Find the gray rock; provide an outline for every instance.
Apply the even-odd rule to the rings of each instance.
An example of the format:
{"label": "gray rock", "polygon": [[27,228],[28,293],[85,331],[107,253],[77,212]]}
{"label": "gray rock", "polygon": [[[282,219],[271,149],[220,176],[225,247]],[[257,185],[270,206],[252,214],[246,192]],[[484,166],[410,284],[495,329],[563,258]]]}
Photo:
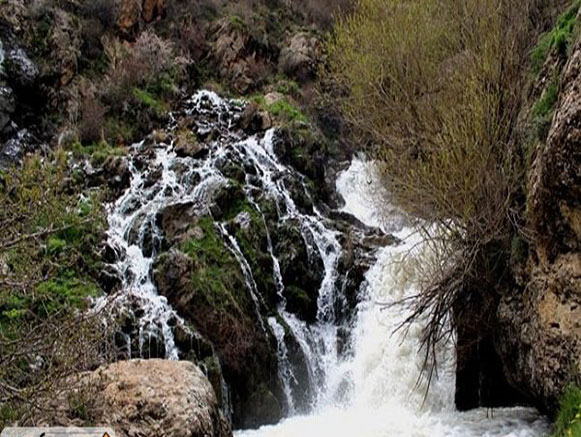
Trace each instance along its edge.
{"label": "gray rock", "polygon": [[286,47],[281,50],[278,67],[279,72],[303,81],[310,79],[315,75],[320,52],[318,39],[304,32],[300,32],[292,36],[288,42]]}
{"label": "gray rock", "polygon": [[27,55],[21,48],[16,48],[8,52],[3,64],[5,73],[9,78],[11,83],[21,87],[29,87],[34,84],[39,74],[39,70],[32,60]]}

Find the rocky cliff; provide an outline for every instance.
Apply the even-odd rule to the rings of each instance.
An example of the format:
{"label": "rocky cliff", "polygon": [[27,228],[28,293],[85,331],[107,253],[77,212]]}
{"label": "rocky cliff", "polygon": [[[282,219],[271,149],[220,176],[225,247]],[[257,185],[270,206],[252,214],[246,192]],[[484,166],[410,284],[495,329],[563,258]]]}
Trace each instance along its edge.
{"label": "rocky cliff", "polygon": [[554,414],[558,407],[558,401],[567,385],[581,383],[581,123],[581,41],[572,47],[568,61],[561,66],[558,97],[546,141],[541,141],[535,146],[533,162],[528,173],[528,194],[527,215],[532,233],[528,259],[522,275],[517,276],[521,286],[502,297],[498,311],[500,326],[497,343],[511,383],[522,391],[544,411]]}

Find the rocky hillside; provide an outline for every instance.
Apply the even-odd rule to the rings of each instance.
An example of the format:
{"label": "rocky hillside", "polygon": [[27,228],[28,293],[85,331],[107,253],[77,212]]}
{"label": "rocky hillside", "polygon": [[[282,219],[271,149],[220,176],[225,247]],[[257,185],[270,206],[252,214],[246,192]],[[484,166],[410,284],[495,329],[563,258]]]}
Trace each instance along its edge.
{"label": "rocky hillside", "polygon": [[[0,3],[0,59],[2,63],[0,105],[1,156],[4,163],[47,144],[69,147],[77,141],[86,146],[104,140],[113,145],[126,145],[141,139],[155,126],[164,126],[168,108],[199,87],[209,87],[237,95],[253,95],[257,103],[290,122],[304,117],[296,106],[313,95],[310,86],[321,58],[321,39],[336,13],[349,2],[222,1],[214,0],[145,1],[100,0],[96,2],[43,0],[34,1],[8,0]],[[274,90],[285,97],[280,103],[265,102],[262,96]]]}

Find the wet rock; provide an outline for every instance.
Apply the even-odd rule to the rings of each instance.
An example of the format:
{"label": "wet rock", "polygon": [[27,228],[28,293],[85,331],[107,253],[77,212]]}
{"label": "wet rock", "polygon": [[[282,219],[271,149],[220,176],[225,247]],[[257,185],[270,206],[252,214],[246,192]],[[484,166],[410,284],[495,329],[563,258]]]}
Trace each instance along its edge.
{"label": "wet rock", "polygon": [[313,183],[312,195],[318,200],[327,201],[331,195],[335,193],[335,180],[331,178],[327,178],[328,168],[331,168],[327,154],[327,146],[325,140],[311,129],[294,124],[283,129],[278,130],[274,144],[274,151],[282,162],[287,165],[290,165],[302,174],[309,178]]}
{"label": "wet rock", "polygon": [[244,212],[239,213],[234,219],[234,223],[241,229],[247,232],[250,228],[252,223],[252,218],[249,212],[244,211]]}
{"label": "wet rock", "polygon": [[[277,377],[276,364],[276,347],[273,343],[274,339],[267,337],[261,328],[256,315],[256,308],[250,296],[238,263],[231,253],[224,247],[215,247],[211,242],[211,250],[201,252],[193,258],[174,249],[160,256],[155,266],[154,277],[160,294],[166,296],[172,307],[194,327],[205,338],[211,342],[220,361],[224,377],[231,390],[234,411],[233,422],[238,427],[254,427],[280,420],[280,415],[273,419],[272,415],[262,416],[262,410],[258,411],[265,401],[260,400],[261,396],[268,397],[279,390],[280,384]],[[198,240],[202,244],[219,240],[219,236],[202,234]],[[266,391],[257,389],[266,386]],[[253,400],[249,402],[251,395]]]}
{"label": "wet rock", "polygon": [[122,279],[121,279],[118,271],[114,268],[110,266],[105,266],[99,273],[98,282],[101,287],[105,293],[110,294],[120,288],[122,284]]}
{"label": "wet rock", "polygon": [[287,309],[307,321],[312,322],[316,319],[318,293],[323,276],[324,267],[322,261],[319,257],[313,242],[311,242],[313,250],[309,250],[297,224],[290,221],[280,225],[272,235],[275,254],[278,258],[285,288],[285,297],[287,301]]}
{"label": "wet rock", "polygon": [[181,157],[202,158],[208,154],[209,150],[204,145],[199,143],[193,134],[187,134],[183,133],[178,136],[174,145],[174,150],[177,156]]}
{"label": "wet rock", "polygon": [[253,102],[247,105],[240,117],[239,124],[242,129],[248,133],[254,133],[264,131],[272,127],[272,120],[266,111],[262,111],[257,103]]}
{"label": "wet rock", "polygon": [[116,156],[110,156],[105,161],[103,165],[103,175],[110,188],[112,188],[115,193],[119,193],[129,187],[131,179],[131,173],[127,161],[124,157]]}
{"label": "wet rock", "polygon": [[196,233],[196,224],[199,214],[198,206],[193,203],[184,203],[182,204],[176,204],[167,206],[160,214],[157,218],[157,221],[164,232],[164,234],[169,243],[186,240],[191,232]]}
{"label": "wet rock", "polygon": [[[123,437],[163,435],[169,437],[195,436],[204,437],[231,437],[232,433],[223,414],[219,409],[216,395],[208,379],[198,367],[189,361],[172,361],[152,359],[123,361],[102,367],[93,372],[81,375],[81,381],[88,386],[93,398],[89,405],[100,406],[89,412],[96,423],[102,423],[112,427],[118,436]],[[66,399],[56,399],[51,403],[56,404],[56,411],[50,425],[67,425],[74,424],[74,413]]]}
{"label": "wet rock", "polygon": [[[265,423],[271,423],[273,424],[279,421],[282,414],[282,407],[280,402],[268,388],[264,386],[260,386],[255,392],[251,394],[248,400],[249,405],[249,409],[256,412],[257,416],[262,418]],[[251,428],[253,424],[249,424]]]}
{"label": "wet rock", "polygon": [[36,142],[31,134],[25,129],[19,130],[6,141],[3,146],[0,144],[0,168],[14,164],[19,162],[23,157],[27,153],[33,152],[36,148]]}

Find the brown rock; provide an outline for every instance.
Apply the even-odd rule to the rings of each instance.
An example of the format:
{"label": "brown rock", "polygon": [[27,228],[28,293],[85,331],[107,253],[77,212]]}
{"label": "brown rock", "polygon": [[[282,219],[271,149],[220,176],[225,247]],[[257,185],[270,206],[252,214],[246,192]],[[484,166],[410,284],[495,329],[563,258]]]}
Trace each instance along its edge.
{"label": "brown rock", "polygon": [[178,133],[178,134],[174,144],[174,150],[179,157],[184,157],[199,158],[203,157],[208,153],[208,149],[203,145],[199,143],[194,135],[190,132],[185,130]]}
{"label": "brown rock", "polygon": [[239,124],[242,129],[248,132],[252,133],[266,130],[273,126],[272,120],[268,112],[261,110],[258,104],[254,102],[247,105],[240,118]]}
{"label": "brown rock", "polygon": [[546,144],[539,144],[529,176],[528,187],[528,218],[533,232],[527,269],[522,276],[523,288],[514,290],[502,297],[497,313],[500,324],[497,346],[513,386],[518,388],[531,398],[540,409],[553,415],[557,410],[559,398],[567,384],[574,382],[581,383],[581,267],[581,148],[581,41],[578,41],[562,73],[559,98]]}
{"label": "brown rock", "polygon": [[165,0],[144,0],[142,10],[142,16],[145,22],[149,23],[156,17],[161,15],[164,7]]}
{"label": "brown rock", "polygon": [[142,6],[140,0],[122,0],[119,10],[120,10],[119,17],[117,23],[118,27],[123,31],[128,31],[132,29],[138,23],[141,12]]}
{"label": "brown rock", "polygon": [[[209,381],[199,368],[189,361],[173,361],[154,359],[122,361],[112,364],[81,376],[85,383],[91,387],[92,396],[91,403],[95,409],[90,412],[96,424],[105,424],[113,428],[119,437],[139,436],[192,437],[227,437],[232,435],[230,428],[218,406],[215,393]],[[55,421],[66,424],[67,403],[58,409]]]}

